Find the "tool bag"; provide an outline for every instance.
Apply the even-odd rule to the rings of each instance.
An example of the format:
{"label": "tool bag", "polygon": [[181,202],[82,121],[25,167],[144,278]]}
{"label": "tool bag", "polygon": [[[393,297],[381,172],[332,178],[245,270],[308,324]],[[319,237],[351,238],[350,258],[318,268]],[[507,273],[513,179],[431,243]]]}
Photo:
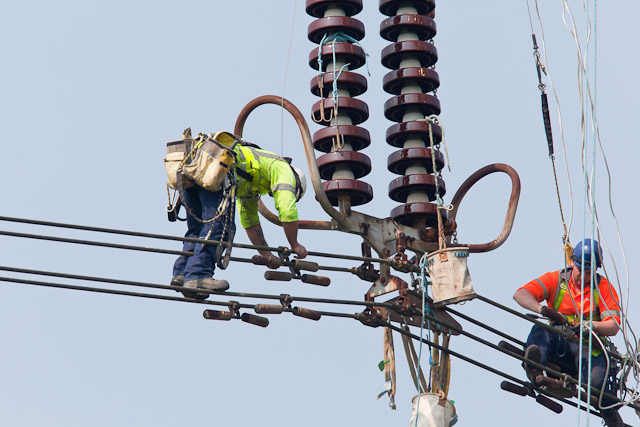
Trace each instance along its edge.
{"label": "tool bag", "polygon": [[186,189],[196,184],[210,191],[219,191],[223,181],[230,169],[235,163],[235,154],[232,149],[237,140],[235,136],[227,132],[219,132],[215,134],[201,134],[195,139],[191,139],[191,132],[188,128],[183,134],[183,140],[167,143],[167,155],[165,159],[165,165],[168,176],[168,186],[173,189],[179,189],[178,180],[181,180],[182,188]]}
{"label": "tool bag", "polygon": [[200,186],[210,191],[220,191],[223,180],[231,168],[235,163],[235,153],[232,148],[234,144],[237,140],[235,136],[227,132],[219,132],[215,134],[200,134],[198,139],[195,143],[195,147],[187,158],[188,162],[183,167],[183,175],[192,180]]}
{"label": "tool bag", "polygon": [[[168,179],[167,186],[172,189],[178,190],[177,175],[178,170],[185,164],[187,157],[191,151],[194,140],[190,138],[190,129],[187,129],[183,134],[184,140],[167,142],[167,152],[164,161]],[[190,179],[184,179],[182,183],[183,188],[191,188],[194,184]]]}

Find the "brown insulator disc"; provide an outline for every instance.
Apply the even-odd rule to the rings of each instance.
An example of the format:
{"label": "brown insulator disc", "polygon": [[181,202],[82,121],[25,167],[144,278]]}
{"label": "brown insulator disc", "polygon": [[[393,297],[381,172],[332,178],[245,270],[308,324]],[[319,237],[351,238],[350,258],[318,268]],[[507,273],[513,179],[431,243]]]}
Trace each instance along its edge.
{"label": "brown insulator disc", "polygon": [[348,167],[352,171],[354,178],[358,179],[369,174],[371,171],[371,162],[369,157],[362,153],[354,151],[338,151],[325,154],[317,158],[318,167],[322,179],[331,180],[334,172],[337,167],[344,166]]}
{"label": "brown insulator disc", "polygon": [[423,15],[396,15],[382,21],[380,25],[380,35],[385,39],[393,42],[397,41],[399,35],[402,29],[415,33],[419,40],[428,40],[433,38],[437,32],[435,20]]}
{"label": "brown insulator disc", "polygon": [[426,203],[423,202],[419,203],[409,203],[398,206],[390,211],[390,216],[399,223],[403,225],[412,226],[415,220],[426,219],[426,224],[424,225],[428,228],[437,227],[437,219],[436,215],[437,209],[437,205],[432,203]]}
{"label": "brown insulator disc", "polygon": [[362,0],[306,0],[306,13],[314,17],[319,18],[324,17],[325,12],[328,7],[337,7],[343,10],[346,16],[352,16],[361,12],[363,7]]}
{"label": "brown insulator disc", "polygon": [[438,59],[437,49],[432,43],[424,41],[411,40],[409,41],[404,41],[392,44],[383,49],[381,62],[384,67],[391,69],[396,69],[400,68],[400,63],[403,58],[411,56],[419,59],[420,63],[422,67],[429,67],[435,64]]}
{"label": "brown insulator disc", "polygon": [[[396,147],[402,148],[407,138],[419,137],[424,141],[426,146],[430,146],[429,125],[423,121],[409,121],[395,124],[387,129],[386,134],[386,140],[389,145]],[[440,143],[442,139],[442,129],[436,124],[431,124],[434,145]]]}
{"label": "brown insulator disc", "polygon": [[[338,100],[338,113],[341,115],[346,115],[352,120],[352,124],[357,125],[362,123],[368,119],[369,115],[368,105],[365,102],[355,98],[345,97],[340,97]],[[317,102],[312,105],[312,113],[316,120],[321,119],[320,112],[321,108],[324,108],[324,115],[325,119],[330,119],[333,113],[334,101],[331,97]],[[330,120],[319,121],[318,123],[325,126],[330,126]]]}
{"label": "brown insulator disc", "polygon": [[[395,151],[388,157],[387,166],[388,170],[399,175],[404,175],[408,166],[418,163],[425,167],[428,173],[433,173],[432,151],[430,147],[416,147]],[[441,170],[444,166],[444,156],[437,150],[435,151],[436,169]]]}
{"label": "brown insulator disc", "polygon": [[427,94],[411,93],[394,97],[386,101],[384,105],[384,115],[389,120],[402,123],[404,114],[410,109],[418,109],[425,117],[433,114],[437,115],[440,114],[440,103],[437,97]]}
{"label": "brown insulator disc", "polygon": [[373,196],[373,191],[371,186],[365,182],[352,179],[340,179],[322,182],[322,185],[332,206],[339,206],[338,195],[347,195],[350,197],[352,206],[357,206],[365,204],[372,200]]}
{"label": "brown insulator disc", "polygon": [[[400,202],[406,202],[410,192],[413,191],[420,191],[425,193],[430,201],[436,200],[436,194],[435,179],[434,175],[424,174],[413,174],[399,177],[395,179],[389,184],[388,191],[389,197],[393,200]],[[446,193],[445,182],[440,178],[438,178],[438,189],[441,197]]]}
{"label": "brown insulator disc", "polygon": [[[346,71],[340,73],[337,69],[334,76],[338,77],[337,84],[338,89],[343,89],[349,91],[350,96],[354,97],[360,95],[366,91],[368,86],[366,78],[360,74]],[[334,74],[333,72],[327,72],[311,78],[310,87],[311,91],[314,95],[326,98],[332,95],[333,90]],[[323,85],[322,94],[320,90],[320,84],[321,80]]]}
{"label": "brown insulator disc", "polygon": [[[364,128],[353,125],[339,125],[337,130],[343,139],[345,144],[349,144],[354,151],[359,151],[369,146],[371,142],[370,133]],[[320,129],[313,134],[313,139],[314,149],[327,153],[331,152],[336,138],[336,130],[335,126],[331,126]]]}
{"label": "brown insulator disc", "polygon": [[409,2],[405,0],[380,0],[379,5],[379,11],[383,14],[389,16],[397,15],[396,14],[399,6],[409,4],[417,9],[418,14],[423,15],[427,15],[435,9],[435,0],[424,0]]}
{"label": "brown insulator disc", "polygon": [[383,78],[383,89],[388,93],[396,95],[400,95],[403,88],[406,84],[418,84],[422,92],[430,92],[438,88],[440,84],[438,73],[434,69],[423,67],[407,67],[396,70],[387,73]]}
{"label": "brown insulator disc", "polygon": [[[335,45],[335,52],[336,60],[339,60],[349,64],[349,70],[356,70],[364,65],[366,56],[363,49],[359,46],[351,43],[337,43],[329,43],[322,46],[321,57],[323,64],[323,71],[325,71],[328,64],[332,63],[333,59],[334,47]],[[309,57],[309,63],[310,67],[316,70],[319,70],[318,60],[319,46],[310,52]]]}
{"label": "brown insulator disc", "polygon": [[359,41],[363,39],[365,34],[364,24],[357,19],[345,16],[331,16],[314,20],[308,27],[308,38],[311,42],[319,44],[327,33],[329,35],[339,32],[343,33]]}

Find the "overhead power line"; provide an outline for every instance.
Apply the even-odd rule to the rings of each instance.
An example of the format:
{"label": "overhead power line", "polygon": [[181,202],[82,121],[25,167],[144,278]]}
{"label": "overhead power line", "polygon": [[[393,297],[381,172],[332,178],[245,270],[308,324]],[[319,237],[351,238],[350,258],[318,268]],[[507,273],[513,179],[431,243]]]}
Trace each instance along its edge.
{"label": "overhead power line", "polygon": [[[213,301],[127,291],[64,284],[6,277],[0,277],[0,281],[22,284],[83,291],[170,301],[178,301],[201,304],[228,307],[234,304],[237,308],[248,309],[254,309],[257,304],[249,304],[232,301]],[[467,356],[444,347],[410,333],[382,319],[376,319],[371,323],[367,323],[366,315],[359,313],[352,314],[313,310],[322,316],[356,319],[370,326],[385,326],[414,339],[418,339],[431,346],[519,384],[526,386],[525,382]],[[177,291],[185,289],[181,287],[152,284],[125,280],[111,279],[95,277],[0,266],[0,270],[26,274],[47,275],[71,279],[92,281]],[[395,303],[384,303],[303,297],[295,297],[287,295],[290,302],[306,302],[363,306],[372,307],[384,307],[396,310],[401,313],[405,308]],[[439,319],[425,312],[424,317],[432,322],[437,323],[484,345],[524,362],[525,358],[464,330]],[[218,293],[212,291],[198,290],[198,292],[234,297],[263,298],[281,300],[284,295],[274,295],[226,292]],[[562,375],[561,373],[527,360],[527,362],[554,375]],[[501,305],[485,297],[478,297],[482,300],[497,306]],[[607,398],[619,401],[616,396],[605,394]],[[294,308],[285,308],[282,312],[292,312]],[[537,323],[534,319],[524,316],[526,320]],[[568,378],[570,382],[578,384],[576,380]],[[480,322],[475,323],[482,327],[486,326]],[[635,408],[640,409],[638,405],[628,405]],[[573,404],[569,400],[564,403]],[[452,313],[456,310],[447,310]],[[497,330],[490,328],[492,332]]]}
{"label": "overhead power line", "polygon": [[[219,245],[227,242],[158,234],[115,229],[81,225],[29,219],[12,217],[0,216],[0,221],[19,223],[78,230],[147,238],[176,241],[199,243],[209,245]],[[372,257],[365,257],[349,255],[328,253],[323,252],[309,251],[308,254],[312,256],[378,263],[393,265],[394,261],[389,259]],[[70,241],[75,239],[68,239],[34,235],[1,231],[0,234],[17,237],[34,238],[40,238],[44,240],[51,240],[93,245],[121,248],[112,244],[88,241]],[[231,247],[247,249],[265,250],[275,252],[282,251],[283,247],[274,247],[254,245],[237,243],[233,243]],[[182,251],[162,252],[166,250],[157,250],[151,249],[150,252],[156,252],[183,255],[188,253]],[[145,250],[140,247],[132,246],[130,247],[122,247],[122,249]]]}

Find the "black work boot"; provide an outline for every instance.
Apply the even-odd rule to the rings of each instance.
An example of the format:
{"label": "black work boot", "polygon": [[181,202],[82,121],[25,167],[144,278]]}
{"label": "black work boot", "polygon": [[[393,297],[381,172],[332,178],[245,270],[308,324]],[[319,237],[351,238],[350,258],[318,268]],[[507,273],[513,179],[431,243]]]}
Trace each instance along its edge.
{"label": "black work boot", "polygon": [[605,423],[606,427],[623,427],[624,423],[621,417],[617,409],[612,409],[600,410],[600,414]]}
{"label": "black work boot", "polygon": [[[537,345],[531,345],[526,348],[525,354],[525,358],[537,363],[540,364],[542,355],[541,351]],[[528,378],[532,384],[532,385],[536,386],[535,378],[542,374],[542,371],[540,369],[530,365],[525,361],[524,363],[524,367]]]}

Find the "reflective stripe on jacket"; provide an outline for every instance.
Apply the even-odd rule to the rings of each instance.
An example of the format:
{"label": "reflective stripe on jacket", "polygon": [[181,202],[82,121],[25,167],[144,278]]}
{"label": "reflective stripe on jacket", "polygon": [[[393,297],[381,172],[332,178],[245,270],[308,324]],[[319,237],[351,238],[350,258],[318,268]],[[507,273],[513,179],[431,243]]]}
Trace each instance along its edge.
{"label": "reflective stripe on jacket", "polygon": [[235,150],[238,156],[236,167],[252,176],[252,180],[242,179],[240,173],[237,194],[239,205],[240,223],[246,228],[259,224],[258,209],[258,200],[260,195],[268,194],[274,197],[275,205],[281,222],[291,222],[299,220],[295,199],[296,180],[289,163],[280,156],[267,151],[248,146],[236,145]]}

